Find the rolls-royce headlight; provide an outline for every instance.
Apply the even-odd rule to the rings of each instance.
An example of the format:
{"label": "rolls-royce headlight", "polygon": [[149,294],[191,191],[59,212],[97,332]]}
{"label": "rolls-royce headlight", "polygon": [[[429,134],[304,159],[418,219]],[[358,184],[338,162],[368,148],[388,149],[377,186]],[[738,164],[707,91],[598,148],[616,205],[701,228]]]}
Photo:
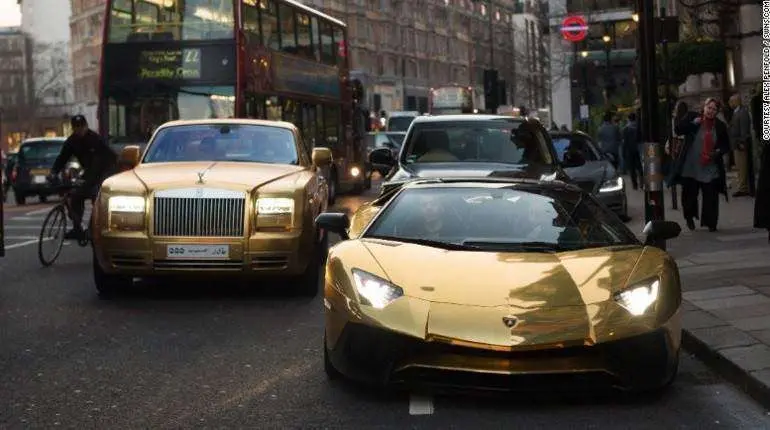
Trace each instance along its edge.
{"label": "rolls-royce headlight", "polygon": [[138,196],[111,196],[108,201],[109,230],[114,231],[140,231],[144,229],[145,223],[145,217],[146,201],[144,197]]}
{"label": "rolls-royce headlight", "polygon": [[619,176],[617,178],[611,179],[604,182],[600,188],[599,192],[603,193],[610,192],[614,192],[622,190],[624,186],[623,178]]}
{"label": "rolls-royce headlight", "polygon": [[262,231],[286,231],[292,227],[294,221],[295,203],[294,199],[285,197],[262,197],[257,199],[255,207],[257,218],[257,228]]}
{"label": "rolls-royce headlight", "polygon": [[266,197],[257,199],[256,208],[257,213],[261,215],[269,215],[292,214],[294,211],[294,199],[290,198],[285,198]]}
{"label": "rolls-royce headlight", "polygon": [[659,295],[660,281],[658,277],[647,281],[642,282],[615,294],[614,299],[630,313],[635,316],[643,315],[657,300]]}
{"label": "rolls-royce headlight", "polygon": [[403,295],[403,289],[377,276],[361,270],[353,269],[352,271],[355,287],[361,299],[362,304],[371,306],[378,309],[382,309]]}
{"label": "rolls-royce headlight", "polygon": [[109,198],[108,207],[110,212],[135,213],[144,213],[145,209],[145,200],[143,197],[135,196],[113,196]]}

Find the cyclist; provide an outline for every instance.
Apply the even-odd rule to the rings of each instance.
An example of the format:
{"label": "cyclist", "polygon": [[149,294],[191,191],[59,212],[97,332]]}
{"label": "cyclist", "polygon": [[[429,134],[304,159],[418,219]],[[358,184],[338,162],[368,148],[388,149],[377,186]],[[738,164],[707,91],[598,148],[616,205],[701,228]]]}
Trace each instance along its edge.
{"label": "cyclist", "polygon": [[112,150],[101,136],[89,128],[86,118],[82,115],[76,115],[71,118],[72,133],[64,143],[60,153],[55,161],[51,171],[50,179],[53,180],[65,166],[72,157],[76,158],[82,167],[84,183],[70,194],[71,216],[74,228],[66,234],[65,239],[80,239],[83,233],[82,221],[86,199],[94,200],[97,195],[102,182],[110,176],[118,172],[118,158],[116,153]]}

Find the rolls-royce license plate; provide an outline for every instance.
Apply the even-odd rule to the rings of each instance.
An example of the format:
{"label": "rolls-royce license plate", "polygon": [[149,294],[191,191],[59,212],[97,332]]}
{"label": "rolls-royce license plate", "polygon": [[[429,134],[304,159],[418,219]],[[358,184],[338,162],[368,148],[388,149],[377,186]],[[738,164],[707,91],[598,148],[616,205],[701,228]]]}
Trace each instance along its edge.
{"label": "rolls-royce license plate", "polygon": [[167,259],[229,259],[229,245],[183,245],[175,244],[173,245],[167,245]]}

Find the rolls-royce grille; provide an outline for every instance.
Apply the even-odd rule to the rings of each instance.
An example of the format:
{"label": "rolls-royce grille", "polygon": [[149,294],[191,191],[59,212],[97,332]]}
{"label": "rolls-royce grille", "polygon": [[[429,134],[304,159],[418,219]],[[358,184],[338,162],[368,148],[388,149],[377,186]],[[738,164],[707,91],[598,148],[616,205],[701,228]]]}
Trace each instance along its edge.
{"label": "rolls-royce grille", "polygon": [[186,189],[184,190],[170,190],[156,193],[154,200],[154,235],[159,236],[212,237],[242,237],[244,233],[245,199],[244,194],[226,190],[196,189]]}

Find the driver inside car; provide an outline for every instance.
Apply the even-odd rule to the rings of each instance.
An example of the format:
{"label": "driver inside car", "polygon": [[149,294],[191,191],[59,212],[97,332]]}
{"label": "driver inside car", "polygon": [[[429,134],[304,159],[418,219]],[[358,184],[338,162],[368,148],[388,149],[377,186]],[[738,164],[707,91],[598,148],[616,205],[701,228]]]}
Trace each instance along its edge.
{"label": "driver inside car", "polygon": [[450,144],[448,136],[446,132],[441,130],[426,130],[420,136],[412,152],[418,154],[420,154],[416,161],[419,162],[448,162],[459,161],[457,157],[450,151]]}

